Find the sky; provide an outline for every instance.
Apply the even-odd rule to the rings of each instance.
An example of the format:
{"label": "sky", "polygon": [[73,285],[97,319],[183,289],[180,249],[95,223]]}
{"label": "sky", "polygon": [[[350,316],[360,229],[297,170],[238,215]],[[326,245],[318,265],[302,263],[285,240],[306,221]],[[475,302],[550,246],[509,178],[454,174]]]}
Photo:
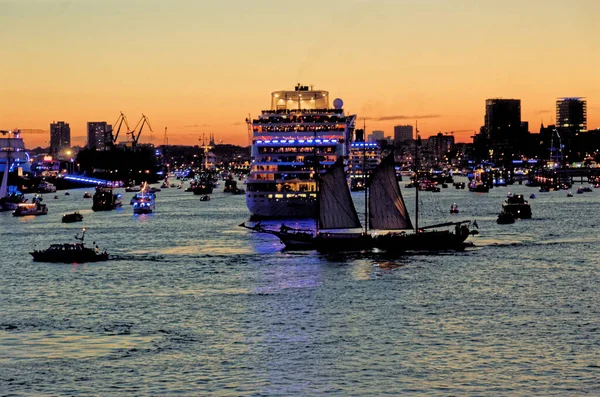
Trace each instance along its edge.
{"label": "sky", "polygon": [[194,145],[212,133],[219,142],[245,145],[249,143],[245,119],[270,107],[270,92],[292,88],[299,83],[330,92],[330,98],[343,98],[345,111],[358,115],[359,125],[366,123],[367,133],[379,129],[392,136],[394,125],[418,123],[420,134],[425,137],[440,132],[453,132],[457,142],[468,142],[483,123],[486,98],[521,98],[522,120],[529,121],[531,132],[538,132],[540,123],[554,123],[556,98],[568,96],[586,97],[588,110],[588,129],[600,127],[600,23],[600,1],[591,0],[331,0],[0,0],[0,129],[22,128],[26,146],[48,146],[50,122],[65,121],[70,124],[73,145],[84,145],[87,121],[115,122],[122,111],[133,127],[145,113],[154,132],[144,128],[139,142],[163,144],[167,127],[168,143]]}

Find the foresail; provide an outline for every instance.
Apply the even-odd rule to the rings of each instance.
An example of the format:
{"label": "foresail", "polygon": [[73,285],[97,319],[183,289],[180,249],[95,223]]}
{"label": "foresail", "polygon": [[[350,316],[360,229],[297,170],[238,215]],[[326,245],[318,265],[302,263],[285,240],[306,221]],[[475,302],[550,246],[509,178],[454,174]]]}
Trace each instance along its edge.
{"label": "foresail", "polygon": [[353,203],[345,175],[343,161],[338,161],[324,174],[319,183],[319,214],[320,228],[325,229],[334,229],[361,228],[360,221]]}
{"label": "foresail", "polygon": [[0,198],[5,197],[7,194],[8,186],[8,177],[10,166],[9,159],[7,159],[6,165],[3,172],[2,181],[0,185]]}
{"label": "foresail", "polygon": [[384,230],[413,229],[413,227],[400,190],[396,177],[394,165],[393,155],[389,155],[382,161],[373,173],[371,183],[369,189],[369,217],[371,229]]}

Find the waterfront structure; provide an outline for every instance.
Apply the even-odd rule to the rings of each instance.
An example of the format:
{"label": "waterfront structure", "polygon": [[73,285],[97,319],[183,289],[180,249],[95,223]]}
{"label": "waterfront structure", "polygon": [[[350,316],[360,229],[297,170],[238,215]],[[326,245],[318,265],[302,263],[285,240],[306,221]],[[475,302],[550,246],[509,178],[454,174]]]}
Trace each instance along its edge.
{"label": "waterfront structure", "polygon": [[98,150],[105,150],[107,147],[107,142],[111,141],[112,126],[104,121],[99,122],[87,122],[87,147],[90,149],[95,148]]}
{"label": "waterfront structure", "polygon": [[356,115],[346,114],[343,109],[343,102],[340,98],[333,100],[333,109],[329,104],[329,92],[298,84],[294,90],[284,90],[271,92],[271,109],[262,111],[255,120],[247,119],[252,139],[252,156],[250,173],[247,179],[246,200],[248,208],[255,218],[301,218],[312,217],[316,214],[317,174],[322,173],[337,161],[339,157],[347,156],[355,125]]}
{"label": "waterfront structure", "polygon": [[556,102],[556,126],[559,132],[564,132],[572,136],[577,135],[578,133],[587,131],[587,107],[586,100],[581,97],[565,97],[563,98],[558,98]]}
{"label": "waterfront structure", "polygon": [[405,143],[412,140],[413,138],[413,126],[411,125],[397,125],[399,126],[394,126],[394,143],[398,144],[399,143]]}
{"label": "waterfront structure", "polygon": [[58,121],[50,124],[50,154],[56,157],[58,157],[66,150],[70,148],[71,144],[71,135],[69,123],[65,123],[64,121]]}

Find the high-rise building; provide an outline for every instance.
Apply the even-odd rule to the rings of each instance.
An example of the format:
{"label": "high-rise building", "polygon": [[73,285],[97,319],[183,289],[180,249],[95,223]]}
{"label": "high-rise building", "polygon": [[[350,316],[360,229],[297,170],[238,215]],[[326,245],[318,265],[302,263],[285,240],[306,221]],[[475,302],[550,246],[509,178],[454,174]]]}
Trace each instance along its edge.
{"label": "high-rise building", "polygon": [[104,121],[100,122],[87,122],[87,147],[91,149],[91,148],[95,148],[98,150],[105,150],[107,147],[107,143],[110,139],[111,134],[112,130],[112,126],[108,124]]}
{"label": "high-rise building", "polygon": [[566,97],[564,98],[558,98],[556,102],[556,126],[559,131],[568,133],[570,136],[576,135],[580,132],[587,132],[586,99],[579,97]]}
{"label": "high-rise building", "polygon": [[411,125],[400,125],[398,126],[394,126],[394,141],[395,143],[399,143],[409,141],[413,139],[413,126]]}
{"label": "high-rise building", "polygon": [[71,147],[70,130],[69,123],[65,123],[63,120],[58,122],[52,123],[50,125],[50,153],[54,156],[60,156],[67,149]]}
{"label": "high-rise building", "polygon": [[508,139],[510,137],[518,134],[521,128],[521,101],[518,99],[504,99],[497,98],[486,100],[486,110],[484,127],[486,138],[495,141]]}
{"label": "high-rise building", "polygon": [[448,133],[442,134],[441,132],[436,135],[430,137],[427,141],[426,148],[429,153],[433,156],[434,160],[442,161],[445,155],[454,149],[455,141],[454,135],[452,133]]}

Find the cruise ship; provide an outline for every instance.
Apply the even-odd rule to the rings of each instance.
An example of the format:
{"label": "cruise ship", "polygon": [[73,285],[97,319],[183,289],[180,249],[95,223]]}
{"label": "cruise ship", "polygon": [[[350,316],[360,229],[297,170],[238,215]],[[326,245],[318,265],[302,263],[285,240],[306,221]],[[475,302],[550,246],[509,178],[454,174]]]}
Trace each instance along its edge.
{"label": "cruise ship", "polygon": [[346,114],[343,109],[343,102],[340,98],[333,100],[333,108],[329,103],[329,92],[298,84],[293,90],[276,91],[271,93],[271,106],[269,110],[263,110],[257,119],[247,121],[252,139],[252,160],[250,173],[247,179],[246,201],[253,219],[284,218],[304,218],[316,216],[317,173],[323,173],[341,157],[348,155],[357,115]]}

